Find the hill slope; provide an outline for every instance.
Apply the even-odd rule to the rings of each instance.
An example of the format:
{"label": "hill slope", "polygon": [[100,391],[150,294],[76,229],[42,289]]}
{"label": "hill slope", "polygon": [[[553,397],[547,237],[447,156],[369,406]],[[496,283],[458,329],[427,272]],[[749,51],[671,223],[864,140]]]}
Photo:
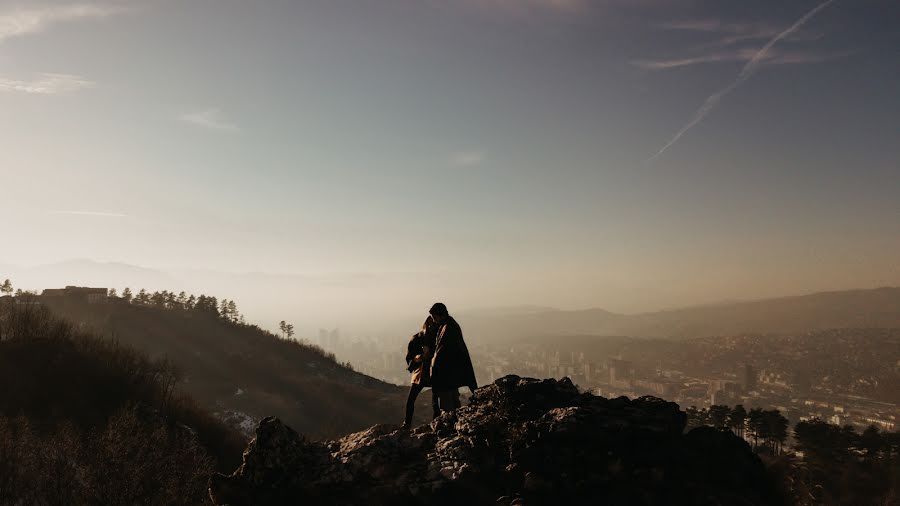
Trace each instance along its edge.
{"label": "hill slope", "polygon": [[630,315],[617,314],[599,309],[575,311],[546,311],[512,316],[503,314],[474,314],[466,319],[466,330],[474,334],[508,339],[529,336],[568,334],[582,334],[682,338],[749,333],[789,333],[841,328],[900,328],[900,287],[886,287],[873,289],[825,292],[806,295],[694,307]]}
{"label": "hill slope", "polygon": [[238,420],[245,414],[257,420],[274,412],[304,433],[312,437],[336,436],[374,424],[401,418],[407,390],[358,373],[340,364],[317,348],[280,338],[257,327],[235,323],[202,312],[177,310],[121,303],[93,305],[71,301],[47,301],[48,307],[69,320],[93,329],[155,357],[168,357],[182,374],[180,387],[208,409],[223,416],[233,412]]}
{"label": "hill slope", "polygon": [[239,461],[244,438],[197,407],[191,399],[174,392],[170,364],[151,360],[128,348],[74,329],[71,325],[34,306],[18,307],[0,298],[0,422],[0,504],[206,504],[205,481],[212,468],[229,469]]}

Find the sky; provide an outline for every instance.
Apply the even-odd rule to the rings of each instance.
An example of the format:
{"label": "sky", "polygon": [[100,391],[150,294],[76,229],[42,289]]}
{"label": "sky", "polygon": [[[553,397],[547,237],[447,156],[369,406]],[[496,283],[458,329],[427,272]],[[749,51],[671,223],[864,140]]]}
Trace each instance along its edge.
{"label": "sky", "polygon": [[[337,322],[341,313],[422,312],[437,298],[454,308],[527,304],[633,312],[711,302],[836,289],[900,284],[900,2],[884,0],[783,1],[619,0],[121,0],[90,1],[0,0],[0,211],[3,217],[0,263],[9,271],[78,259],[129,264],[167,272],[283,275],[280,301]],[[333,288],[327,297],[318,297],[323,284]],[[250,294],[225,293],[240,302]]]}

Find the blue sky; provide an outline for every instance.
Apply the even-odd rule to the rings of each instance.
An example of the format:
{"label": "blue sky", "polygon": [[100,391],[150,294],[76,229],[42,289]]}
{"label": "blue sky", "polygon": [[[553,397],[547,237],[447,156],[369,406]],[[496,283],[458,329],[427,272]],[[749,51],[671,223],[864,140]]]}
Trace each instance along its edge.
{"label": "blue sky", "polygon": [[[431,284],[422,292],[468,305],[538,304],[634,311],[726,299],[900,283],[900,145],[900,57],[900,3],[887,1],[520,0],[181,0],[70,2],[0,0],[0,167],[6,241],[0,264],[33,265],[80,257],[160,268],[331,275],[374,274],[389,280],[372,292],[411,300],[420,294],[407,282],[390,285],[390,273],[420,274],[423,284],[450,277],[453,287]],[[697,122],[663,150],[712,95],[728,90]]]}

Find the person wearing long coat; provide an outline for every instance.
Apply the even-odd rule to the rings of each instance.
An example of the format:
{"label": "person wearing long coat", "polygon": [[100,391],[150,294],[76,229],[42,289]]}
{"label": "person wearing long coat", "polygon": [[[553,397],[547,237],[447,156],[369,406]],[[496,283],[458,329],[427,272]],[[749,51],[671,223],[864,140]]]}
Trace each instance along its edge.
{"label": "person wearing long coat", "polygon": [[431,364],[431,384],[435,395],[438,399],[438,406],[441,411],[453,411],[459,407],[459,388],[467,387],[474,392],[477,386],[474,370],[470,356],[464,340],[461,328],[454,318],[450,316],[444,304],[436,303],[431,309],[430,314],[439,327],[435,343],[435,349]]}
{"label": "person wearing long coat", "polygon": [[[412,336],[408,344],[406,357],[407,369],[411,374],[411,384],[406,404],[405,418],[402,428],[407,430],[411,425],[415,407],[415,401],[424,388],[431,386],[431,361],[435,347],[435,340],[438,328],[430,315],[425,321],[420,332]],[[438,400],[433,391],[432,398],[433,415],[435,419],[440,413],[438,406]]]}

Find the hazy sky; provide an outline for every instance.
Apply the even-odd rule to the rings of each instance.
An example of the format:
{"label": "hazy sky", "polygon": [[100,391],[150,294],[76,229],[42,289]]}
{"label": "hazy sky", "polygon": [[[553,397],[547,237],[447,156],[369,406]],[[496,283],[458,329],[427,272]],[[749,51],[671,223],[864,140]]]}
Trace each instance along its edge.
{"label": "hazy sky", "polygon": [[0,264],[34,265],[76,258],[124,262],[153,268],[285,273],[319,276],[376,275],[364,293],[384,301],[441,298],[460,305],[538,304],[634,311],[723,299],[900,283],[900,3],[889,0],[784,1],[594,0],[184,0],[69,2],[0,0],[0,208],[3,218]]}

